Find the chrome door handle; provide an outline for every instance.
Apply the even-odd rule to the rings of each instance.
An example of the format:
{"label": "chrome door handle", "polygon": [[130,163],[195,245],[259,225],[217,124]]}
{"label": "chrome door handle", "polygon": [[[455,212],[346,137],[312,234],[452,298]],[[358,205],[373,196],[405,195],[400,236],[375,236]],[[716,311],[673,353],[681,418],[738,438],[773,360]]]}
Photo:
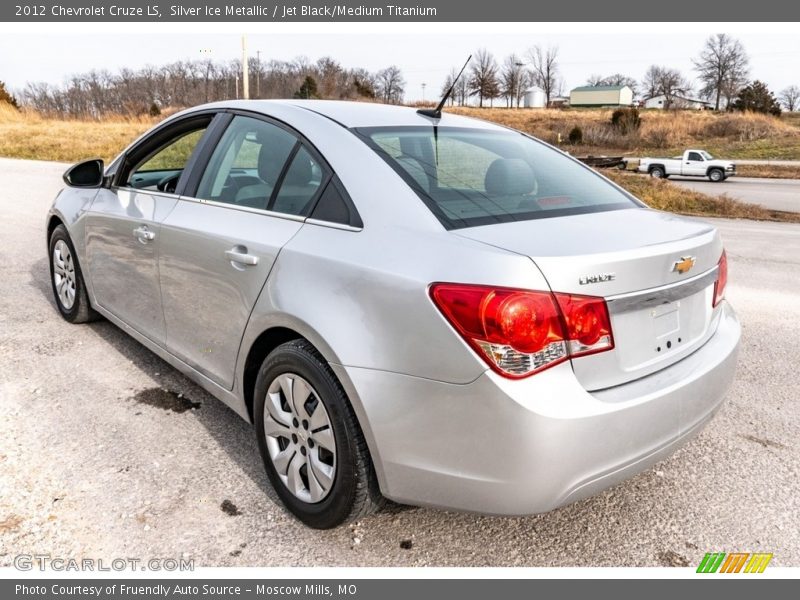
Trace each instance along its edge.
{"label": "chrome door handle", "polygon": [[151,241],[155,239],[155,233],[149,230],[146,226],[142,226],[133,230],[133,236],[142,241]]}
{"label": "chrome door handle", "polygon": [[245,252],[234,250],[229,250],[225,252],[225,257],[232,262],[237,263],[244,265],[253,266],[258,264],[259,260],[258,256],[252,255]]}

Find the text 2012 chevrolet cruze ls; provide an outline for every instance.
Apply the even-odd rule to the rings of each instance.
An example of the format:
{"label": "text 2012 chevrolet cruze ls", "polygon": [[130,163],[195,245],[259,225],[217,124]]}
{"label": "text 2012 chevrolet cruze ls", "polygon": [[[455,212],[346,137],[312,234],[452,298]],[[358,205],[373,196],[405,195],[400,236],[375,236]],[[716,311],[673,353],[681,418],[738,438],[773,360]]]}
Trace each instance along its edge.
{"label": "text 2012 chevrolet cruze ls", "polygon": [[720,404],[734,374],[740,327],[724,296],[728,267],[718,231],[707,224],[652,210],[609,181],[563,153],[519,132],[453,115],[425,115],[408,108],[326,101],[241,101],[206,105],[176,114],[141,137],[106,168],[97,160],[78,164],[65,174],[69,186],[59,194],[46,220],[53,288],[60,312],[71,323],[106,317],[253,423],[270,480],[288,509],[311,527],[328,528],[378,508],[383,500],[508,515],[543,512],[595,493],[664,458],[703,426]]}

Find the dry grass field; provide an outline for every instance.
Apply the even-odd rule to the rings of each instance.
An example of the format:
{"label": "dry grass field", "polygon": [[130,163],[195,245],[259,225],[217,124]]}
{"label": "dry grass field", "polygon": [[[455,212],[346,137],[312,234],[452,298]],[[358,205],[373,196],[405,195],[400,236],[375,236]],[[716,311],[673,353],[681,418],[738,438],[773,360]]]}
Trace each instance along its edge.
{"label": "dry grass field", "polygon": [[800,179],[800,166],[782,165],[737,165],[737,176],[744,177],[776,178],[783,179]]}
{"label": "dry grass field", "polygon": [[660,180],[630,172],[625,172],[613,169],[602,170],[603,175],[608,177],[653,208],[686,215],[707,216],[714,216],[730,218],[741,218],[768,221],[779,221],[800,223],[800,213],[791,213],[771,210],[757,205],[734,200],[724,195],[712,196],[674,185],[666,180]]}
{"label": "dry grass field", "polygon": [[[0,104],[0,156],[25,159],[71,162],[90,157],[99,157],[109,161],[135,138],[161,119],[148,117],[109,117],[102,120],[62,120],[45,118],[33,112],[17,111],[7,105]],[[780,147],[784,151],[795,143],[797,152],[784,158],[800,158],[800,120],[776,119],[754,115],[714,115],[707,113],[680,113],[676,115],[653,111],[644,113],[642,127],[637,135],[639,140],[665,139],[671,144],[679,144],[672,150],[668,147],[662,153],[676,152],[686,145],[700,145],[711,151],[716,151],[712,141],[730,146],[754,142]],[[714,197],[676,187],[668,182],[608,169],[603,173],[655,208],[685,214],[800,222],[800,215],[776,212],[732,200],[723,195]],[[584,129],[584,138],[603,143],[617,143],[614,132],[607,132],[611,111],[591,110],[536,110],[455,108],[454,112],[496,121],[527,132],[555,143],[560,132],[564,140],[576,122]],[[752,167],[752,176],[798,176],[798,168]],[[574,154],[617,152],[619,148],[601,152],[604,147],[588,146],[564,147]],[[635,154],[635,148],[626,150],[627,154]]]}
{"label": "dry grass field", "polygon": [[[800,160],[800,115],[785,115],[779,118],[755,113],[715,113],[708,111],[678,111],[640,110],[641,124],[640,129],[626,133],[611,125],[612,109],[525,109],[454,107],[447,111],[492,121],[524,131],[577,155],[624,154],[636,156],[653,156],[681,154],[687,147],[699,147],[723,158]],[[582,143],[569,144],[569,131],[578,126],[582,133]]]}
{"label": "dry grass field", "polygon": [[5,103],[0,103],[0,156],[15,158],[70,162],[74,162],[83,158],[99,157],[108,161],[114,157],[134,139],[159,120],[148,117],[135,118],[113,117],[101,121],[87,120],[65,120],[44,118],[34,112],[24,111],[17,111]]}

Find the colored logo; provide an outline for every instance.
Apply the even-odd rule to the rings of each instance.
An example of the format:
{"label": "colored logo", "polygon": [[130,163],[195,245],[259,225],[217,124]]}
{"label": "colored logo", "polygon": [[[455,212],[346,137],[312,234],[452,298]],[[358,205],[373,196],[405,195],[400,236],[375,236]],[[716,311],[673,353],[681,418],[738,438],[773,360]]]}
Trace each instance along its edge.
{"label": "colored logo", "polygon": [[691,256],[684,256],[678,261],[673,264],[672,271],[677,273],[683,274],[687,272],[692,269],[696,261],[695,257]]}
{"label": "colored logo", "polygon": [[773,553],[728,553],[720,552],[718,553],[706,553],[699,565],[696,572],[699,573],[763,573],[773,556]]}

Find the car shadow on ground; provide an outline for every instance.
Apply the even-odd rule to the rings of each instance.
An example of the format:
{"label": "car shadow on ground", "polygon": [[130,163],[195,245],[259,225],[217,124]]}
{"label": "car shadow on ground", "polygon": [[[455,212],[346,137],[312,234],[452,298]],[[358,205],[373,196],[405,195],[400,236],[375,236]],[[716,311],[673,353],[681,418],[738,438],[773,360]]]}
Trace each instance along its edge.
{"label": "car shadow on ground", "polygon": [[[193,417],[209,432],[219,445],[252,481],[258,485],[273,502],[279,503],[265,472],[253,431],[252,426],[221,402],[109,321],[102,319],[82,326],[87,327],[137,368],[148,375],[165,392],[180,396],[188,404],[200,403],[200,409],[191,411]],[[44,296],[53,309],[53,318],[59,318],[49,279],[49,266],[46,257],[34,263],[30,269],[31,285]],[[133,398],[150,403],[141,392]],[[143,391],[152,392],[155,388]],[[114,398],[108,398],[113,401],[119,401]]]}

